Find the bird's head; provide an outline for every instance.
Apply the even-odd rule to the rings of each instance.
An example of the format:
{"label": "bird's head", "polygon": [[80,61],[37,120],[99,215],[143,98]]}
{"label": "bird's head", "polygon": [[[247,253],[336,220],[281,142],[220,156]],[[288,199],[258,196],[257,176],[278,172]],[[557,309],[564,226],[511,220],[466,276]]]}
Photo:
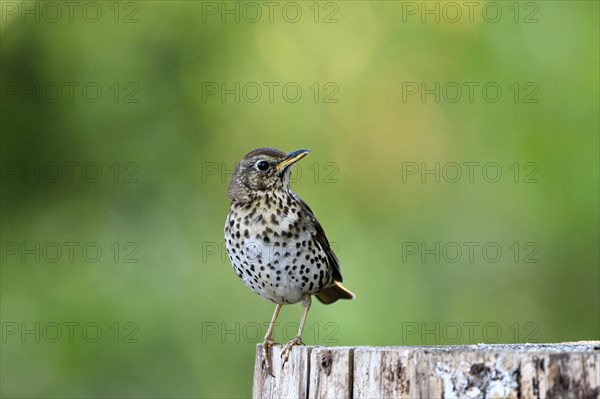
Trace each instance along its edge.
{"label": "bird's head", "polygon": [[289,188],[291,169],[292,165],[309,153],[309,150],[304,149],[291,152],[287,154],[279,150],[271,148],[259,148],[245,155],[237,165],[230,182],[228,190],[228,196],[232,201],[243,202],[249,201],[269,191],[286,190]]}

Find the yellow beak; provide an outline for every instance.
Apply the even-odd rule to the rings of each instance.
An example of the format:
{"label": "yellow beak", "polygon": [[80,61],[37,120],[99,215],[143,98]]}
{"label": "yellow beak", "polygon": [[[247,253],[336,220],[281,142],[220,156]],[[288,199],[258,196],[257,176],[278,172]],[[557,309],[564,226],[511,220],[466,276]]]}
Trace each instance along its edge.
{"label": "yellow beak", "polygon": [[310,151],[306,149],[304,149],[300,150],[294,151],[288,154],[287,155],[285,159],[278,164],[276,166],[276,171],[279,172],[279,171],[284,169],[288,166],[298,161],[308,154]]}

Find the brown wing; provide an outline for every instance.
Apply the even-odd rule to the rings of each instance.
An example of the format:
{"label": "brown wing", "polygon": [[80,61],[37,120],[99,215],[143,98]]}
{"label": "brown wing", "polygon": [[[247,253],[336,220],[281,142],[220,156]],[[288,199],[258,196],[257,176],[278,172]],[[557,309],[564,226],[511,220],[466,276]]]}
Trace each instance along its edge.
{"label": "brown wing", "polygon": [[310,219],[315,230],[315,240],[325,252],[328,264],[331,268],[332,272],[333,280],[339,282],[343,281],[339,266],[339,262],[336,256],[332,250],[328,240],[322,227],[314,215],[311,209],[299,196],[292,192],[291,193],[299,203],[302,209],[309,219]]}

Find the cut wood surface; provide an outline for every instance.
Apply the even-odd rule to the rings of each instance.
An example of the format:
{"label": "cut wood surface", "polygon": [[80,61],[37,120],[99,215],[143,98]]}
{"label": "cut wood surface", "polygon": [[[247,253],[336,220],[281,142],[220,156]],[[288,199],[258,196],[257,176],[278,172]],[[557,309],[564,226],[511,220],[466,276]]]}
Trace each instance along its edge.
{"label": "cut wood surface", "polygon": [[548,344],[478,345],[454,346],[343,347],[302,346],[293,348],[287,363],[281,368],[280,352],[281,346],[272,348],[273,376],[263,367],[262,347],[257,345],[253,386],[253,398],[572,398],[595,399],[600,398],[600,341],[581,342]]}

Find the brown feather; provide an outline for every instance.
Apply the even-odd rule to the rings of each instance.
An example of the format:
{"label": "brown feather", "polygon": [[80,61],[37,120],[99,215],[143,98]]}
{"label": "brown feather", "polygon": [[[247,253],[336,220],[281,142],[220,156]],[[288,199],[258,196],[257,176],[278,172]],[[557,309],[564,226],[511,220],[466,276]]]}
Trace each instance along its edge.
{"label": "brown feather", "polygon": [[335,302],[339,299],[348,299],[350,300],[355,299],[355,295],[350,291],[345,288],[341,283],[337,282],[331,286],[326,288],[320,292],[316,294],[317,299],[325,304],[330,304]]}

